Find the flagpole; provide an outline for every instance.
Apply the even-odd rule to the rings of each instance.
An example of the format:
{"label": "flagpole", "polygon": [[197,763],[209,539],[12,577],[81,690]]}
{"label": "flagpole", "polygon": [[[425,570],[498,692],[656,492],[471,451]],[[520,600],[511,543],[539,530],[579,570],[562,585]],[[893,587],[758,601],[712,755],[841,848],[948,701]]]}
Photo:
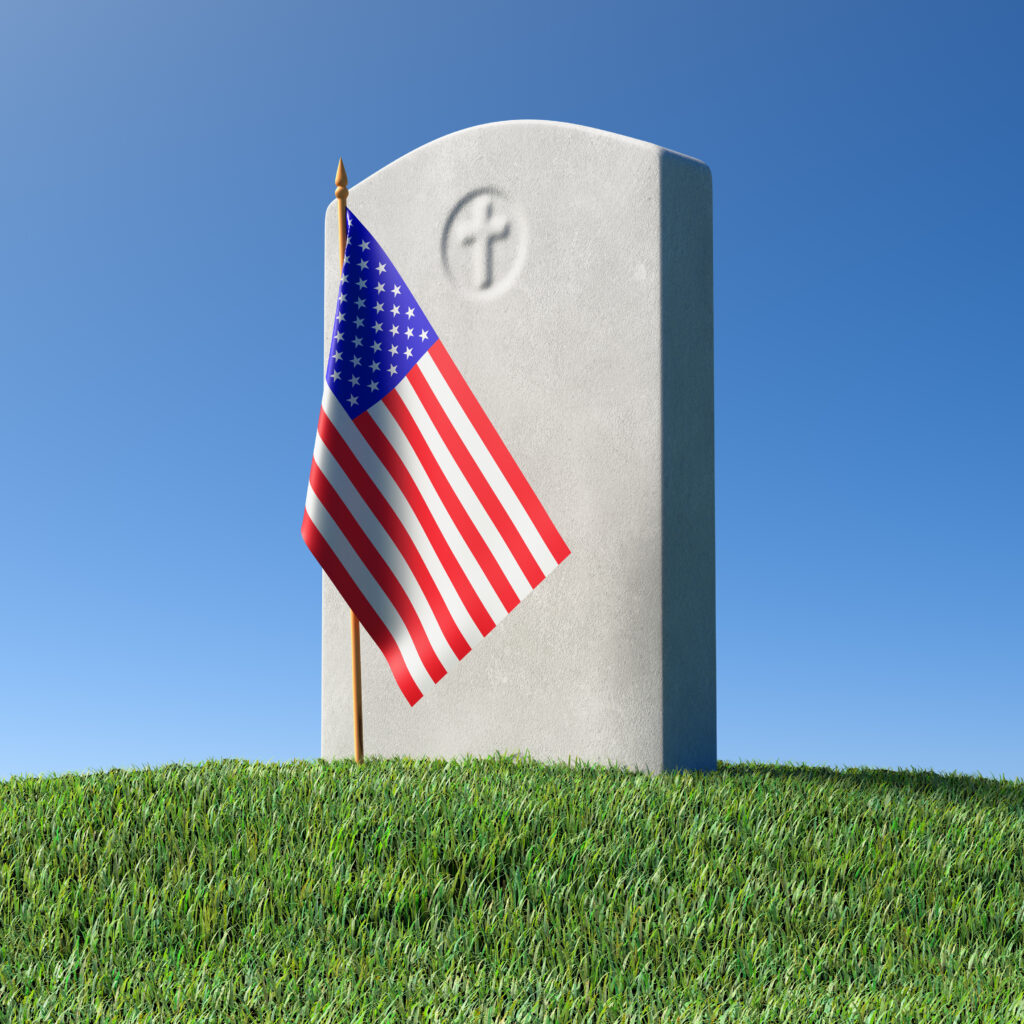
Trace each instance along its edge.
{"label": "flagpole", "polygon": [[[363,746],[360,641],[359,622],[354,611],[350,609],[350,620],[351,636],[355,762],[359,764],[363,763]],[[335,194],[338,201],[339,251],[339,269],[343,270],[347,234],[346,217],[346,203],[348,194],[346,170],[340,158],[335,180]]]}

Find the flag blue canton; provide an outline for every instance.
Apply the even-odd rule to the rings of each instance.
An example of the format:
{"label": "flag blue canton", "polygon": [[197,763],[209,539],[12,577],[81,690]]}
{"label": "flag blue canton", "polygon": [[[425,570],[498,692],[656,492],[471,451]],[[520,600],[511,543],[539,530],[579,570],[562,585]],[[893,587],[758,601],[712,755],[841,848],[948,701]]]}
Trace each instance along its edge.
{"label": "flag blue canton", "polygon": [[358,219],[347,209],[347,238],[335,317],[333,336],[326,374],[326,383],[352,419],[379,401],[398,385],[437,339],[437,335],[400,275],[380,246]]}

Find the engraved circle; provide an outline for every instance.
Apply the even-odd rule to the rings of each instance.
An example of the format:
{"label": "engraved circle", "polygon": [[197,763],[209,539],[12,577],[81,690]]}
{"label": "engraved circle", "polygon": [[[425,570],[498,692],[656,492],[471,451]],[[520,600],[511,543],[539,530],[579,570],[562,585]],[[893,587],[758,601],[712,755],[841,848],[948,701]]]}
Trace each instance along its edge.
{"label": "engraved circle", "polygon": [[518,207],[499,188],[483,187],[469,192],[456,203],[447,219],[442,238],[442,260],[447,275],[452,283],[462,294],[474,299],[487,299],[502,295],[510,289],[519,275],[526,258],[527,236],[525,219]]}

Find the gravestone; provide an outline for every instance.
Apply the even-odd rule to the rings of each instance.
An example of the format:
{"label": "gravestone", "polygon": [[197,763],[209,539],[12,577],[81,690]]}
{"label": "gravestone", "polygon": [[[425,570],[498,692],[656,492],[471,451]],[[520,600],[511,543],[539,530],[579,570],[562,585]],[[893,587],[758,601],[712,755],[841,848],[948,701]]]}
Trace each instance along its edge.
{"label": "gravestone", "polygon": [[[547,121],[508,121],[468,128],[420,147],[351,188],[347,205],[388,253],[571,551],[569,556],[421,700],[409,706],[378,647],[361,633],[364,757],[460,758],[519,752],[539,761],[622,765],[645,772],[716,768],[711,176],[706,164],[651,144],[591,128]],[[322,757],[354,756],[349,610],[324,574],[322,606]],[[330,348],[339,285],[337,200],[328,207],[325,223],[325,365]]]}

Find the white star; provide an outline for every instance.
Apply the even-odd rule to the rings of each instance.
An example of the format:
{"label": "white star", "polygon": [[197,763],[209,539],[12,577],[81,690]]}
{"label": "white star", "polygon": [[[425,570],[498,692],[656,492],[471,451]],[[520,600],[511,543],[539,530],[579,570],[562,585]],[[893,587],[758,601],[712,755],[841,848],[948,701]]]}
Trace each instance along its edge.
{"label": "white star", "polygon": [[334,334],[334,340],[337,341],[341,340],[342,336],[342,333],[339,327]]}
{"label": "white star", "polygon": [[397,354],[398,349],[396,345],[392,344],[390,347],[389,352],[392,356],[393,355]]}
{"label": "white star", "polygon": [[368,262],[364,259],[359,262],[359,269],[364,270],[368,268]]}
{"label": "white star", "polygon": [[428,332],[424,329],[420,332],[420,336],[421,340],[426,340],[428,336]]}
{"label": "white star", "polygon": [[377,372],[379,369],[379,363],[375,361],[370,363],[370,368],[372,372]]}
{"label": "white star", "polygon": [[382,282],[378,282],[375,287],[376,291],[379,293],[384,292],[385,286]]}
{"label": "white star", "polygon": [[404,353],[404,354],[407,358],[411,357],[413,353],[411,348],[407,347]]}
{"label": "white star", "polygon": [[365,279],[360,279],[358,282],[358,287],[361,289],[365,288],[367,283]]}
{"label": "white star", "polygon": [[359,381],[357,377],[353,373],[353,375],[350,379],[350,384],[354,387],[358,386]]}
{"label": "white star", "polygon": [[390,365],[388,369],[389,375],[393,375],[397,373],[397,369],[394,365]]}
{"label": "white star", "polygon": [[344,321],[345,319],[345,314],[344,310],[340,310],[338,314],[338,320],[340,321]]}
{"label": "white star", "polygon": [[391,312],[394,317],[400,314],[400,308],[396,305],[392,307]]}
{"label": "white star", "polygon": [[415,315],[414,312],[413,308],[409,307],[406,312],[407,317],[411,317]]}
{"label": "white star", "polygon": [[365,304],[365,300],[362,298],[358,298],[356,301],[356,307],[362,309]]}
{"label": "white star", "polygon": [[361,250],[366,251],[370,246],[369,241],[363,240],[360,244]]}
{"label": "white star", "polygon": [[381,302],[377,302],[374,308],[375,312],[379,313],[383,312],[383,305]]}
{"label": "white star", "polygon": [[370,392],[376,392],[378,389],[378,385],[376,381],[371,380],[369,387]]}
{"label": "white star", "polygon": [[362,339],[356,335],[352,340],[355,347],[361,347],[362,343]]}
{"label": "white star", "polygon": [[365,321],[361,318],[357,317],[355,321],[355,327],[357,330],[363,327]]}
{"label": "white star", "polygon": [[375,340],[372,345],[372,349],[374,353],[380,351],[381,345],[378,341]]}
{"label": "white star", "polygon": [[341,375],[339,370],[335,370],[332,374],[332,381],[338,381]]}
{"label": "white star", "polygon": [[352,362],[353,366],[359,366],[361,363],[361,357],[357,356],[352,356]]}
{"label": "white star", "polygon": [[411,327],[408,327],[405,332],[406,337],[412,337],[414,333]]}
{"label": "white star", "polygon": [[386,265],[383,263],[379,263],[377,267],[377,272],[382,273],[386,271]]}
{"label": "white star", "polygon": [[393,335],[397,335],[399,330],[397,326],[398,325],[392,325],[391,330],[391,334]]}
{"label": "white star", "polygon": [[382,324],[379,322],[375,322],[372,329],[376,332],[379,332],[383,330]]}
{"label": "white star", "polygon": [[348,400],[349,404],[352,405],[356,404],[358,400],[356,396],[355,395],[351,395]]}
{"label": "white star", "polygon": [[401,293],[401,288],[400,286],[396,284],[392,289],[393,294],[396,296]]}
{"label": "white star", "polygon": [[342,358],[341,352],[336,349],[332,354],[332,358],[336,361]]}

